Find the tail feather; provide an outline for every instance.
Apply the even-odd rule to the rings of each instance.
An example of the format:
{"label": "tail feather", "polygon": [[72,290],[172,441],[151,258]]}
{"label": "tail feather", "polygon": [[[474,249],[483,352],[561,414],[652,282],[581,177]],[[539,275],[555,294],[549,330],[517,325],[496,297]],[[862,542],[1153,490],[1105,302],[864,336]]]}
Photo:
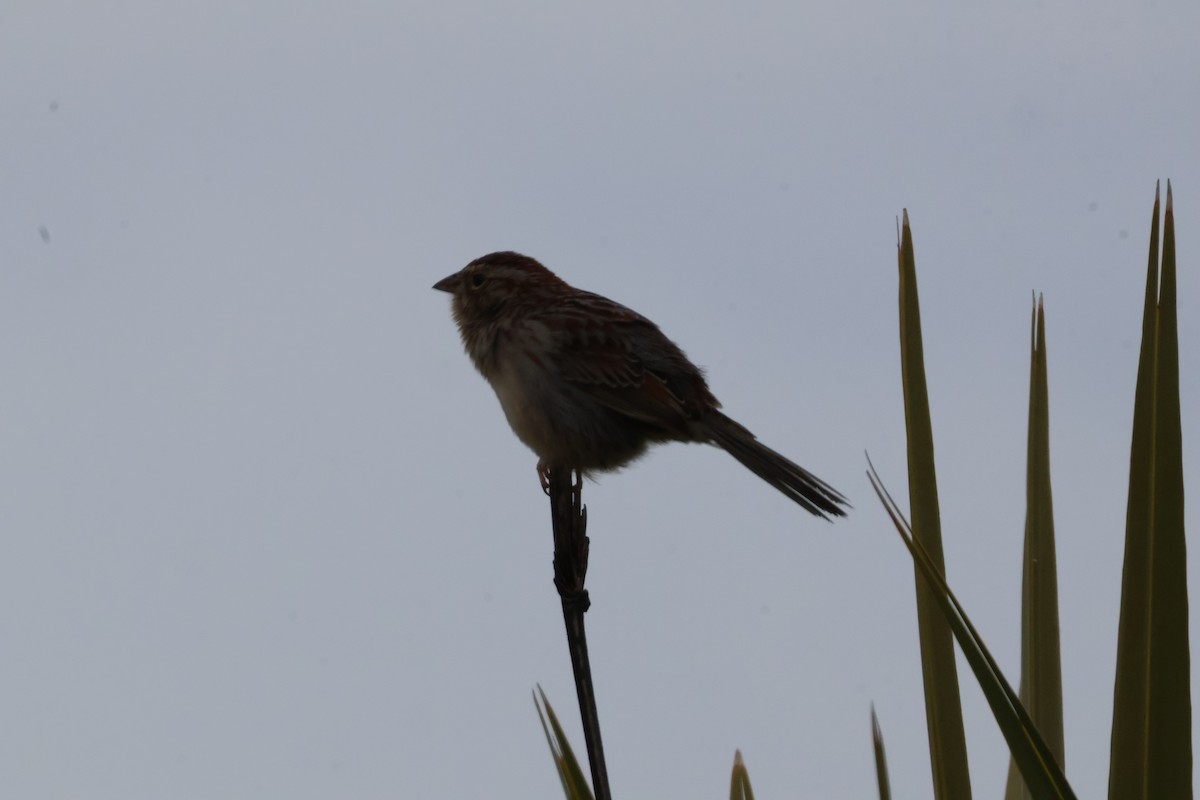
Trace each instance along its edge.
{"label": "tail feather", "polygon": [[847,499],[829,485],[811,473],[760,442],[750,431],[720,412],[711,412],[712,418],[706,427],[712,441],[726,451],[749,470],[814,515],[824,518],[845,516],[846,512],[843,506],[849,506]]}

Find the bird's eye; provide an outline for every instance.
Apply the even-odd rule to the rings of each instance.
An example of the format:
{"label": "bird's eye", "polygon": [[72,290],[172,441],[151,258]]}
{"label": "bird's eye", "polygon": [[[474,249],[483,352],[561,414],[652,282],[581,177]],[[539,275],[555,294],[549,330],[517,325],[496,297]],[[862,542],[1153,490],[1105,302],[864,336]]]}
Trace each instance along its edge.
{"label": "bird's eye", "polygon": [[477,273],[471,276],[471,286],[474,288],[478,288],[482,286],[486,280],[484,274]]}

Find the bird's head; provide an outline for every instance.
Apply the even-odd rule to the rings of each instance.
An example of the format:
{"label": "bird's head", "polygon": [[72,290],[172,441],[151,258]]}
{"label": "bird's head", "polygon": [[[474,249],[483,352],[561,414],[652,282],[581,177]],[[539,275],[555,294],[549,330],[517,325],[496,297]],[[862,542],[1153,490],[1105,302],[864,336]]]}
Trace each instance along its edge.
{"label": "bird's head", "polygon": [[432,288],[452,294],[453,315],[461,327],[495,320],[503,313],[512,313],[524,305],[536,306],[545,302],[566,287],[565,283],[534,259],[511,251],[502,251],[483,256],[471,262],[461,270],[446,277],[434,284]]}

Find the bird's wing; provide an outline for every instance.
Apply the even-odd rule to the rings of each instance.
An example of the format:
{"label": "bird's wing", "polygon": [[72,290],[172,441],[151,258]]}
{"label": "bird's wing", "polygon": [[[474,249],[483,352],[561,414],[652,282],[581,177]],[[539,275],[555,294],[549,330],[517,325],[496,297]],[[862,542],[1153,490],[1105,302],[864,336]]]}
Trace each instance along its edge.
{"label": "bird's wing", "polygon": [[558,310],[567,333],[559,338],[553,364],[564,378],[608,408],[637,420],[662,428],[680,438],[687,438],[687,422],[696,419],[704,410],[720,406],[708,389],[702,374],[670,340],[649,320],[627,308],[597,295],[580,291]]}

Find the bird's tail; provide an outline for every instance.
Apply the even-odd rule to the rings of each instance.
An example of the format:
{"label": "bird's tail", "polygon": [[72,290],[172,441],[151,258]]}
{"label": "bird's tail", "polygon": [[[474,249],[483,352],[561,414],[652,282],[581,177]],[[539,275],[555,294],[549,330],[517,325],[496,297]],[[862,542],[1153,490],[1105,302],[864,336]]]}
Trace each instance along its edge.
{"label": "bird's tail", "polygon": [[814,515],[824,518],[845,516],[844,506],[849,505],[845,497],[819,478],[762,443],[747,429],[718,411],[710,411],[706,429],[713,442],[725,450],[748,469]]}

